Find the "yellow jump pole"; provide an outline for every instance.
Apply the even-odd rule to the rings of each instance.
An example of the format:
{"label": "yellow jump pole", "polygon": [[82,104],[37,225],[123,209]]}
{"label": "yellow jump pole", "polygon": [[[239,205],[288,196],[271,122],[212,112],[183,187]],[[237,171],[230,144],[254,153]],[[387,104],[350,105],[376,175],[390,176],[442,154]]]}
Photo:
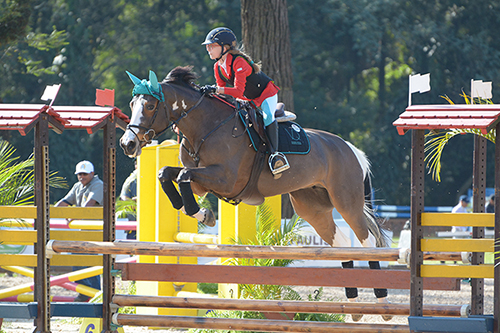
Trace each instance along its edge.
{"label": "yellow jump pole", "polygon": [[[59,286],[69,290],[75,291],[90,297],[94,297],[100,290],[85,285],[72,282],[62,282]],[[0,266],[4,269],[29,277],[34,278],[34,270],[25,267],[19,266]]]}
{"label": "yellow jump pole", "polygon": [[[179,145],[174,141],[166,141],[159,145],[144,147],[143,151],[138,160],[138,241],[149,242],[174,242],[174,236],[180,232],[196,233],[198,229],[196,220],[174,209],[162,189],[157,177],[159,170],[165,166],[181,166],[179,158]],[[176,296],[178,291],[193,292],[197,291],[197,283],[185,284],[182,280],[177,283],[167,282],[136,281],[137,294],[160,296]],[[197,264],[197,258],[176,257],[158,257],[141,255],[138,261],[142,263],[176,263]],[[197,315],[197,310],[150,308],[137,307],[137,313],[142,314],[189,315]]]}
{"label": "yellow jump pole", "polygon": [[[102,266],[95,266],[76,271],[70,273],[64,274],[50,278],[50,285],[52,286],[61,284],[65,282],[71,282],[102,274],[103,268]],[[8,288],[0,289],[0,299],[7,298],[7,297],[19,295],[25,293],[34,291],[34,283],[28,283],[17,286]],[[77,286],[76,291],[81,290]],[[83,292],[85,288],[81,288],[82,292]]]}

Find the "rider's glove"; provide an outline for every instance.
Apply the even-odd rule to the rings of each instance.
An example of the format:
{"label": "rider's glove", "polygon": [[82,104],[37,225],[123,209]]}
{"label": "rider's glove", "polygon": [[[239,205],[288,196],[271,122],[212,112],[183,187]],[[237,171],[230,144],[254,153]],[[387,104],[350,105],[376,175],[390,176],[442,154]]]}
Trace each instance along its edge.
{"label": "rider's glove", "polygon": [[216,91],[217,86],[213,85],[206,85],[200,88],[200,92],[204,95],[208,95],[212,93],[215,93]]}

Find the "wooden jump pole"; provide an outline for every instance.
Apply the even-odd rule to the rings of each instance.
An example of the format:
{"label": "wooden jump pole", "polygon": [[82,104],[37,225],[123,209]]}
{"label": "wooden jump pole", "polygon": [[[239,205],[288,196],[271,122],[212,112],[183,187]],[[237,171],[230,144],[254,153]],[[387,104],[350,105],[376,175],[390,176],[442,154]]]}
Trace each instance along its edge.
{"label": "wooden jump pole", "polygon": [[[58,253],[64,252],[79,253],[112,254],[128,254],[158,256],[201,257],[246,258],[292,259],[301,260],[336,260],[347,261],[351,260],[390,261],[406,260],[408,253],[396,248],[343,248],[321,247],[303,247],[269,246],[189,244],[128,241],[102,242],[80,241],[65,241],[51,240],[47,245],[48,249]],[[424,254],[424,260],[462,260],[462,253],[435,252],[428,252]]]}
{"label": "wooden jump pole", "polygon": [[[146,296],[130,295],[114,295],[112,302],[119,306],[169,307],[176,308],[183,308],[215,310],[227,310],[268,312],[315,313],[369,314],[380,315],[392,314],[395,315],[408,316],[410,311],[410,305],[408,304],[345,302],[328,302],[320,301],[316,302],[304,301],[264,300],[253,300],[206,298]],[[467,316],[470,309],[468,305],[426,305],[424,308],[424,315],[431,316],[447,316],[454,317]]]}
{"label": "wooden jump pole", "polygon": [[182,328],[194,328],[213,329],[237,331],[249,331],[272,332],[286,331],[287,332],[305,332],[328,333],[334,332],[339,333],[409,333],[409,326],[405,325],[375,324],[361,324],[330,322],[321,322],[278,320],[248,319],[212,318],[200,317],[162,316],[146,315],[117,314],[113,315],[113,322],[117,325],[142,326]]}

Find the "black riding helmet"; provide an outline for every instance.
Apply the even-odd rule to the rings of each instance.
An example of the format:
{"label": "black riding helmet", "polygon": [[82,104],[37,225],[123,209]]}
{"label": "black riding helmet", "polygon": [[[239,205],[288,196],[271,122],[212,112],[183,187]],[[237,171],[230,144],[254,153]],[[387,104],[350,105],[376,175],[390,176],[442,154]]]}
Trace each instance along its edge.
{"label": "black riding helmet", "polygon": [[231,49],[235,48],[237,43],[237,39],[234,33],[229,29],[224,27],[220,27],[210,31],[207,35],[202,45],[213,44],[211,43],[216,43],[223,47],[225,45],[229,45]]}

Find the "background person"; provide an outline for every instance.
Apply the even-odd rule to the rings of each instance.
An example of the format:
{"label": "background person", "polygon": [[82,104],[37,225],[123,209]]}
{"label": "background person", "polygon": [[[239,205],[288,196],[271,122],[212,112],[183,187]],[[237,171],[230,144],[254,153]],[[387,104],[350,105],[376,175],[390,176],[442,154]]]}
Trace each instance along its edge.
{"label": "background person", "polygon": [[[55,206],[59,207],[69,206],[84,207],[101,206],[103,202],[103,183],[98,176],[94,174],[94,165],[89,161],[83,160],[76,165],[75,175],[76,173],[78,180],[64,198],[57,202]],[[78,283],[100,290],[100,275],[76,281]],[[75,299],[76,302],[87,302],[91,297],[81,294],[79,294]],[[84,268],[75,266],[74,266],[73,271]],[[72,220],[67,219],[68,222]]]}
{"label": "background person", "polygon": [[490,196],[487,203],[485,207],[485,212],[488,213],[494,213],[495,211],[495,206],[494,208],[495,201],[494,203],[495,198],[494,194]]}
{"label": "background person", "polygon": [[[467,195],[461,195],[458,204],[452,209],[452,213],[468,213],[467,209],[466,208],[468,205],[470,201]],[[451,231],[453,232],[460,231],[471,231],[471,227],[461,226],[453,226]]]}
{"label": "background person", "polygon": [[[488,213],[495,213],[495,196],[494,194],[489,197],[488,202],[485,207],[485,212]],[[494,227],[486,227],[486,230],[494,230]]]}
{"label": "background person", "polygon": [[[135,170],[130,174],[122,185],[122,189],[120,193],[120,200],[125,201],[130,200],[137,201],[137,160],[135,160],[134,163]],[[136,239],[136,230],[126,230],[126,239]],[[137,221],[136,214],[130,213],[126,215],[129,221]]]}

